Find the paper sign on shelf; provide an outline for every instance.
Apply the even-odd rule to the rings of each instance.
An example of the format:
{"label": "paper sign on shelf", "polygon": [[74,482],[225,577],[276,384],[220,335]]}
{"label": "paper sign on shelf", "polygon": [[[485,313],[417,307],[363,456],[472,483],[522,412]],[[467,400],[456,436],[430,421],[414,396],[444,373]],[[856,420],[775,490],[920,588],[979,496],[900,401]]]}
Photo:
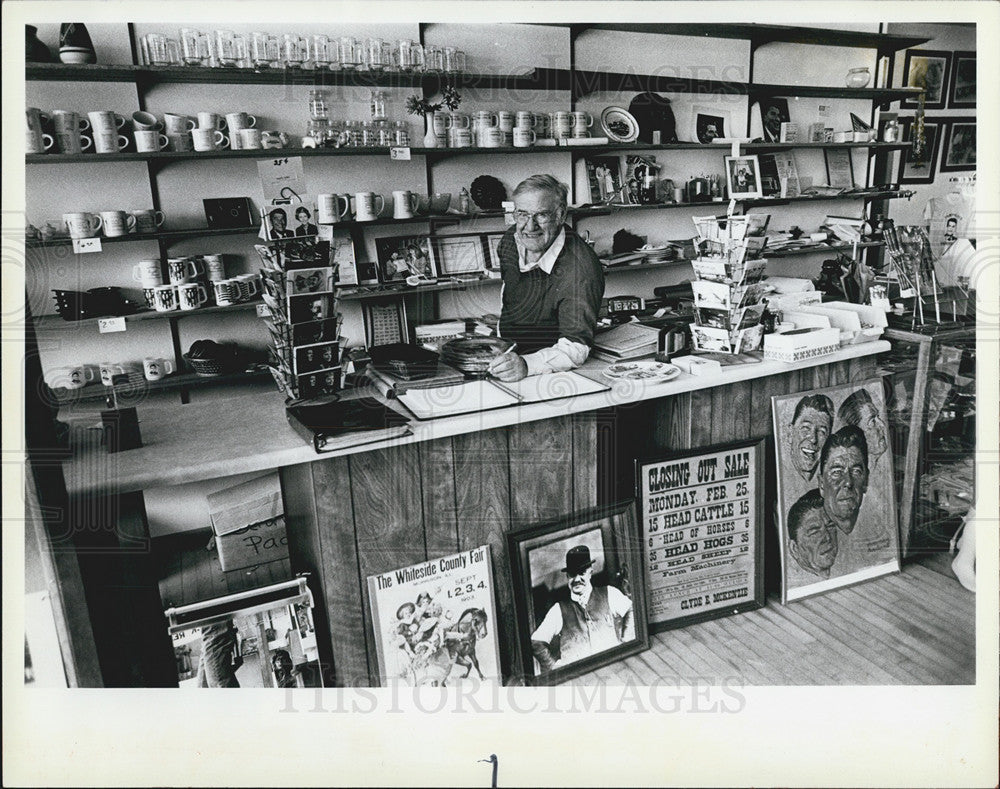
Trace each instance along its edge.
{"label": "paper sign on shelf", "polygon": [[269,312],[265,304],[257,304],[256,307],[256,314],[258,318],[265,318],[269,317]]}
{"label": "paper sign on shelf", "polygon": [[99,333],[103,334],[105,333],[126,332],[126,322],[124,317],[110,317],[108,318],[102,318],[98,319],[98,325]]}
{"label": "paper sign on shelf", "polygon": [[265,202],[293,198],[295,194],[300,196],[307,193],[306,185],[304,179],[302,157],[276,157],[257,161],[258,170]]}
{"label": "paper sign on shelf", "polygon": [[100,252],[102,251],[102,246],[100,238],[90,238],[76,239],[72,239],[74,253],[78,254]]}
{"label": "paper sign on shelf", "polygon": [[390,147],[390,159],[394,161],[409,161],[411,158],[411,151],[409,147]]}

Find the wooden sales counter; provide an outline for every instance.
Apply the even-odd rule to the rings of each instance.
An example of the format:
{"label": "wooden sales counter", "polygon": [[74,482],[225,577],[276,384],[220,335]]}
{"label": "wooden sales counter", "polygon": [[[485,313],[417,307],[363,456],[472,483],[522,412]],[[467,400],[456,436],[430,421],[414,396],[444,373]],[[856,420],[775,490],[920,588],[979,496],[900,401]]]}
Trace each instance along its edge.
{"label": "wooden sales counter", "polygon": [[[309,573],[317,602],[315,620],[327,685],[366,686],[378,672],[366,590],[366,577],[483,544],[491,545],[504,676],[519,676],[512,590],[505,535],[510,529],[631,495],[632,459],[648,454],[773,435],[770,396],[865,379],[875,374],[875,355],[890,350],[886,341],[843,348],[833,355],[794,364],[768,362],[730,367],[713,376],[682,375],[669,382],[649,385],[618,383],[609,391],[424,422],[414,422],[412,436],[318,456],[287,424],[282,397],[272,392],[201,404],[138,407],[144,447],[110,455],[99,445],[97,431],[85,430],[94,417],[73,417],[74,455],[63,467],[70,500],[69,533],[80,562],[102,675],[107,686],[176,686],[176,673],[158,585],[166,573],[199,575],[177,540],[150,539],[142,491],[280,468],[289,542],[289,562],[264,565],[257,576],[242,571],[204,575],[167,604],[187,603],[278,580],[286,573]],[[591,360],[579,372],[599,380],[605,364]],[[771,461],[765,495],[774,501]],[[174,577],[171,595],[182,587]]]}

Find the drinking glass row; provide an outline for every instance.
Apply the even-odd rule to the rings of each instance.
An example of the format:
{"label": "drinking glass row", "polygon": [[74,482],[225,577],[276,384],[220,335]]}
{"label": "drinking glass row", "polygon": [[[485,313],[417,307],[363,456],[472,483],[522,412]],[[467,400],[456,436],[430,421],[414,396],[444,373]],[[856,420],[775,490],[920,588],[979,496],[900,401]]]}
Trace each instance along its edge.
{"label": "drinking glass row", "polygon": [[140,46],[144,64],[156,66],[176,65],[264,69],[277,68],[329,70],[335,71],[344,70],[463,73],[467,67],[466,52],[451,46],[424,45],[407,39],[387,40],[378,37],[358,38],[350,36],[333,37],[323,34],[304,35],[257,32],[245,35],[226,30],[204,32],[191,28],[181,28],[178,40],[155,32],[141,37]]}

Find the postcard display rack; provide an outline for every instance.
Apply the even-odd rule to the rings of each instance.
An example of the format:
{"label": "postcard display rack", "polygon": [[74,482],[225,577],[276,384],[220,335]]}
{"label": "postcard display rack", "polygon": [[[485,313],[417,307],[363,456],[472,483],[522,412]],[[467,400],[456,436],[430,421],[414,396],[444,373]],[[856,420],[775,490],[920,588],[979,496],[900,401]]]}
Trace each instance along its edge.
{"label": "postcard display rack", "polygon": [[762,234],[755,234],[750,216],[731,216],[719,219],[713,216],[694,217],[699,256],[691,261],[696,279],[692,282],[695,304],[695,323],[692,327],[692,337],[695,350],[739,354],[759,350],[763,329],[761,319],[766,303],[761,299],[762,291],[761,281],[768,261],[760,255],[766,239]]}
{"label": "postcard display rack", "polygon": [[341,388],[340,339],[341,317],[337,310],[337,300],[334,288],[338,273],[330,260],[330,243],[316,238],[289,239],[254,245],[262,264],[261,270],[265,307],[269,317],[265,322],[272,342],[273,358],[269,369],[277,384],[291,402],[335,395]]}

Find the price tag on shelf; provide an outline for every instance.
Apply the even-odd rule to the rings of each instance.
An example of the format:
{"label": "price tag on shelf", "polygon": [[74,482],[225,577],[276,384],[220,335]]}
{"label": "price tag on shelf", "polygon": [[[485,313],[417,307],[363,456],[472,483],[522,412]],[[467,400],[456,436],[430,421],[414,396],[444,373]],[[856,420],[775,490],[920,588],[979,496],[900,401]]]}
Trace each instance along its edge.
{"label": "price tag on shelf", "polygon": [[731,145],[731,157],[737,157],[741,156],[740,151],[741,142],[738,140],[734,140]]}
{"label": "price tag on shelf", "polygon": [[265,304],[257,304],[256,307],[256,314],[258,318],[265,318],[269,317],[269,312]]}
{"label": "price tag on shelf", "polygon": [[100,238],[86,238],[82,239],[72,239],[74,253],[79,254],[101,252],[102,247]]}
{"label": "price tag on shelf", "polygon": [[408,147],[390,147],[390,159],[394,161],[407,161],[411,160],[411,149]]}
{"label": "price tag on shelf", "polygon": [[727,216],[733,216],[737,203],[736,199],[730,199],[728,206],[727,212]]}
{"label": "price tag on shelf", "polygon": [[124,317],[111,317],[109,318],[98,318],[98,325],[99,333],[103,334],[105,333],[126,332],[126,322]]}

